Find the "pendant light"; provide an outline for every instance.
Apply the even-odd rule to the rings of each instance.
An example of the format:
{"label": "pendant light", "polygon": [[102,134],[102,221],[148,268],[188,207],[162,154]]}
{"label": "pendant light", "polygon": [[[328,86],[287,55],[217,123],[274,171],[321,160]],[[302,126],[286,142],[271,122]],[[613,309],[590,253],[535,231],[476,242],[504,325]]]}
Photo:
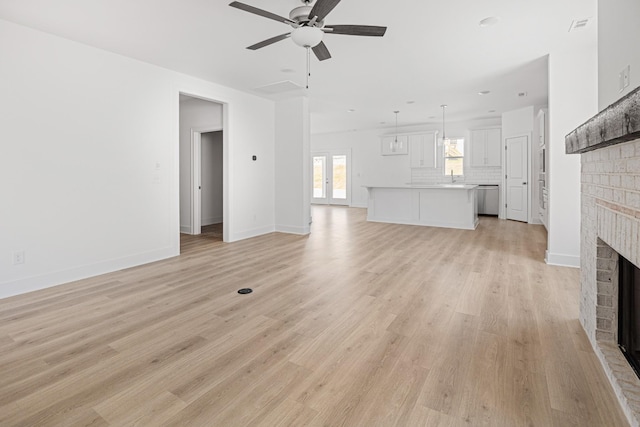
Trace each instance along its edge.
{"label": "pendant light", "polygon": [[392,152],[396,152],[398,148],[399,143],[398,142],[398,115],[399,111],[397,109],[395,112],[394,110],[395,116],[395,137],[394,142],[393,142],[391,147],[390,147]]}
{"label": "pendant light", "polygon": [[446,103],[441,105],[443,117],[442,136],[442,137],[439,141],[439,145],[444,145],[445,139],[446,141],[445,124],[445,110],[447,107]]}

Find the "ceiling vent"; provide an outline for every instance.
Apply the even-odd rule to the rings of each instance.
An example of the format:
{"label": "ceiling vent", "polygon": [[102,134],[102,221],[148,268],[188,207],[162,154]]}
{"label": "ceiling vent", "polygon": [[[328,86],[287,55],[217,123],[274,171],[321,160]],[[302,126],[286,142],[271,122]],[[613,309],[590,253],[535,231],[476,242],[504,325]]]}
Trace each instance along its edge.
{"label": "ceiling vent", "polygon": [[254,91],[263,93],[268,94],[276,94],[294,91],[304,89],[304,87],[293,82],[288,80],[283,81],[258,87],[253,89]]}
{"label": "ceiling vent", "polygon": [[576,20],[572,21],[571,25],[569,29],[569,32],[576,30],[582,29],[587,26],[588,22],[589,22],[589,18],[584,19]]}

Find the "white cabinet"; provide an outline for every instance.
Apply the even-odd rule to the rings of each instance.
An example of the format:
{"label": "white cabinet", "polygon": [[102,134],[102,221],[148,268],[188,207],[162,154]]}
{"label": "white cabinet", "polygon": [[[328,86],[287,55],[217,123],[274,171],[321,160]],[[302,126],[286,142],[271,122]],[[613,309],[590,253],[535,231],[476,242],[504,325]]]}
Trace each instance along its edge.
{"label": "white cabinet", "polygon": [[471,167],[497,167],[501,166],[501,128],[495,128],[491,129],[471,130]]}
{"label": "white cabinet", "polygon": [[408,136],[410,159],[410,168],[436,168],[436,133],[431,133],[411,135]]}
{"label": "white cabinet", "polygon": [[381,155],[406,155],[408,152],[408,135],[390,135],[388,136],[383,136],[381,144]]}

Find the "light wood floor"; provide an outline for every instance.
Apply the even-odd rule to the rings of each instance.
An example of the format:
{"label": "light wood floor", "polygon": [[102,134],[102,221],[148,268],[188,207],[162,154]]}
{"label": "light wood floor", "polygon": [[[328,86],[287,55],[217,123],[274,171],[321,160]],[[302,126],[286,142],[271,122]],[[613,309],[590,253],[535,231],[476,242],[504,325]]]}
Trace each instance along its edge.
{"label": "light wood floor", "polygon": [[[627,424],[577,318],[579,294],[578,270],[544,265],[545,231],[541,227],[483,217],[477,231],[366,223],[364,209],[313,207],[313,234],[303,237],[277,233],[228,245],[205,237],[184,236],[181,257],[0,301],[0,426],[107,425],[282,426],[623,426]],[[240,296],[236,290],[252,286],[254,293]]]}

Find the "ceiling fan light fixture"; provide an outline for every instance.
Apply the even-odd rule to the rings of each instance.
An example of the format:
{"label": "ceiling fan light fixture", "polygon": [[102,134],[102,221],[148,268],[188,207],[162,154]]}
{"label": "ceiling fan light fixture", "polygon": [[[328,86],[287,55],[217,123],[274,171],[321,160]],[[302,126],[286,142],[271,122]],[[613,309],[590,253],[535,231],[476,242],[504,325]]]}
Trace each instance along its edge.
{"label": "ceiling fan light fixture", "polygon": [[307,48],[312,48],[318,45],[322,40],[324,34],[322,30],[318,28],[314,27],[303,26],[293,30],[291,34],[291,39],[299,46]]}

